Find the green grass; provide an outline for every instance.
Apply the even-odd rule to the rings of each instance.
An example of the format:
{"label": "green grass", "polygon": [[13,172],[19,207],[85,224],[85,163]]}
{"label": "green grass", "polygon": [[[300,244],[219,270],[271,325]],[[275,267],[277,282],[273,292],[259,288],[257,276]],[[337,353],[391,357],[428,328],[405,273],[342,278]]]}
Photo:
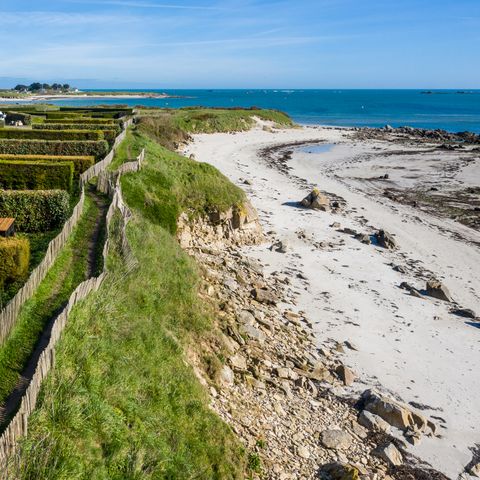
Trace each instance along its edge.
{"label": "green grass", "polygon": [[142,209],[142,213],[150,222],[162,225],[172,233],[176,233],[177,219],[182,212],[187,212],[191,218],[200,216],[216,210],[223,212],[234,205],[241,205],[245,199],[245,195],[243,191],[229,182],[219,171],[210,165],[185,158],[164,148],[155,142],[144,137],[144,144],[148,151],[150,159],[142,170],[135,174],[125,176],[122,183],[125,194],[128,194],[129,204],[136,209]]}
{"label": "green grass", "polygon": [[144,148],[145,141],[136,131],[134,127],[129,127],[127,130],[125,140],[119,146],[116,151],[113,159],[111,164],[109,165],[108,170],[115,171],[122,164],[127,162],[136,160],[136,158],[141,152],[142,148]]}
{"label": "green grass", "polygon": [[201,133],[231,132],[246,131],[255,125],[254,116],[273,122],[280,127],[294,127],[293,121],[285,114],[275,110],[261,110],[225,109],[199,108],[165,109],[139,109],[139,128],[151,138],[169,150],[177,150],[179,146],[191,140],[190,134]]}
{"label": "green grass", "polygon": [[33,297],[25,303],[21,310],[17,323],[4,344],[0,346],[0,402],[4,402],[7,397],[13,389],[37,342],[45,326],[57,310],[62,307],[78,284],[85,279],[87,268],[88,242],[94,227],[98,209],[94,202],[87,195],[83,215],[69,240]]}
{"label": "green grass", "polygon": [[[208,393],[200,384],[186,360],[186,351],[214,333],[211,313],[197,296],[199,277],[194,261],[184,253],[171,233],[171,218],[152,217],[152,209],[141,200],[146,192],[158,194],[165,189],[163,197],[186,196],[192,185],[177,171],[181,158],[146,140],[147,157],[143,172],[126,175],[122,181],[125,199],[132,208],[135,216],[126,230],[138,265],[128,270],[114,248],[108,259],[109,275],[98,292],[92,294],[74,309],[56,350],[57,365],[43,386],[40,402],[31,419],[28,438],[23,442],[18,479],[96,479],[100,480],[201,479],[206,480],[241,479],[246,466],[245,453],[228,427],[210,410]],[[191,180],[197,175],[208,177],[201,164],[190,163],[186,159]],[[211,170],[212,184],[229,183],[218,172]]]}

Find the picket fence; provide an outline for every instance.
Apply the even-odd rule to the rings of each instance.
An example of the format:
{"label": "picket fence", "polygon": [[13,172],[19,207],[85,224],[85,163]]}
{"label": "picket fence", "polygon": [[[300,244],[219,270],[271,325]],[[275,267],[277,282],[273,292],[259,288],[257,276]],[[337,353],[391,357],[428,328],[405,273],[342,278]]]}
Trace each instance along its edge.
{"label": "picket fence", "polygon": [[113,147],[107,156],[101,161],[97,163],[80,175],[80,185],[81,193],[79,201],[75,207],[71,216],[65,223],[61,231],[49,244],[45,255],[41,262],[32,272],[23,286],[0,313],[0,346],[4,343],[15,324],[20,310],[26,301],[30,299],[45,276],[55,261],[59,253],[65,245],[72,231],[77,224],[82,214],[85,200],[84,189],[87,182],[106,169],[113,159],[116,150],[126,135],[126,128],[132,124],[131,119],[124,123],[124,129],[116,138]]}
{"label": "picket fence", "polygon": [[[75,304],[100,287],[107,273],[106,266],[111,240],[109,232],[112,219],[117,211],[121,220],[120,234],[124,260],[127,265],[132,265],[135,261],[126,234],[126,226],[132,214],[128,207],[123,200],[120,182],[121,173],[139,170],[144,159],[145,152],[142,150],[136,161],[126,163],[119,168],[119,172],[101,173],[108,180],[104,183],[107,189],[106,193],[111,197],[111,202],[106,215],[107,236],[103,250],[104,264],[103,272],[97,277],[92,277],[80,284],[71,295],[65,307],[54,320],[48,344],[39,356],[34,373],[20,401],[18,410],[3,432],[0,437],[0,480],[10,480],[9,473],[11,462],[15,460],[18,442],[28,431],[28,419],[35,408],[42,383],[55,364],[55,346],[60,337],[68,319],[70,313]],[[80,200],[78,206],[84,201]]]}

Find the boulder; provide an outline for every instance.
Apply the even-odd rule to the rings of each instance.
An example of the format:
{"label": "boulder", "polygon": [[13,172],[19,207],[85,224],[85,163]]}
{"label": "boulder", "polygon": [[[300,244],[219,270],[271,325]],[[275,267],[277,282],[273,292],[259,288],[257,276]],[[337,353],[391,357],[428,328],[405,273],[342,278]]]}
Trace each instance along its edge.
{"label": "boulder", "polygon": [[451,313],[458,316],[471,319],[475,319],[476,315],[474,311],[470,309],[462,308],[456,308],[452,310],[451,309]]}
{"label": "boulder", "polygon": [[320,433],[320,441],[323,446],[329,449],[338,450],[345,450],[349,448],[353,440],[350,434],[341,430],[326,430]]}
{"label": "boulder", "polygon": [[373,390],[367,390],[362,394],[365,404],[364,409],[380,417],[391,425],[404,431],[410,428],[414,430],[424,432],[428,425],[427,421],[423,416],[411,410],[406,406],[392,399],[388,398]]}
{"label": "boulder", "polygon": [[260,303],[271,304],[269,305],[274,305],[277,303],[277,299],[275,295],[270,291],[266,289],[262,288],[256,288],[252,290],[251,294],[254,299]]}
{"label": "boulder", "polygon": [[390,424],[388,423],[379,416],[372,413],[364,409],[360,414],[358,418],[358,423],[363,426],[370,430],[374,430],[383,432],[388,433],[390,432]]}
{"label": "boulder", "polygon": [[270,247],[271,252],[272,251],[274,251],[280,253],[286,253],[288,249],[288,244],[284,241],[279,241],[275,243]]}
{"label": "boulder", "polygon": [[444,301],[451,302],[452,298],[446,286],[442,283],[434,278],[431,279],[426,282],[426,291],[427,295]]}
{"label": "boulder", "polygon": [[469,474],[475,477],[476,477],[480,478],[480,462],[474,465],[469,468]]}
{"label": "boulder", "polygon": [[393,443],[387,444],[389,445],[379,447],[372,452],[376,456],[382,459],[388,463],[395,466],[399,466],[403,463],[403,459],[401,454],[399,450],[395,446]]}
{"label": "boulder", "polygon": [[226,365],[224,365],[222,369],[220,371],[219,379],[221,384],[226,385],[232,385],[234,382],[234,374],[232,370]]}
{"label": "boulder", "polygon": [[328,198],[324,195],[316,188],[315,188],[301,201],[301,205],[307,208],[315,209],[325,211],[329,210],[330,206],[330,202]]}
{"label": "boulder", "polygon": [[379,245],[384,248],[392,250],[396,248],[396,242],[393,236],[389,233],[383,230],[379,230],[379,231],[375,233],[375,238],[378,244]]}
{"label": "boulder", "polygon": [[250,325],[242,325],[239,329],[240,333],[247,336],[248,337],[253,340],[256,340],[261,343],[265,341],[265,335],[262,331],[255,327]]}
{"label": "boulder", "polygon": [[339,462],[335,462],[324,466],[320,469],[322,473],[326,474],[330,480],[359,480],[359,470],[351,465],[345,464]]}
{"label": "boulder", "polygon": [[340,365],[335,369],[336,373],[338,376],[346,386],[350,386],[353,384],[356,377],[354,373],[347,367],[344,365]]}

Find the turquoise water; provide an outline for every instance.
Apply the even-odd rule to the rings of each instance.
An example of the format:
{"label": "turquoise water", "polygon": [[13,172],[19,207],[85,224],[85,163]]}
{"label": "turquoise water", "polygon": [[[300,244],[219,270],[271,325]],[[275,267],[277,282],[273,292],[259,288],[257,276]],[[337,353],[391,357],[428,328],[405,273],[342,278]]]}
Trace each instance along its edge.
{"label": "turquoise water", "polygon": [[[432,94],[425,94],[420,90],[167,90],[166,93],[184,96],[189,98],[114,100],[75,99],[52,102],[61,105],[125,104],[175,108],[187,106],[252,107],[273,108],[286,111],[297,123],[345,126],[364,126],[379,127],[389,124],[395,127],[407,125],[420,128],[443,129],[450,131],[473,131],[480,134],[480,90],[472,90],[461,93],[452,90],[436,91]],[[153,92],[163,92],[159,90],[147,90]]]}

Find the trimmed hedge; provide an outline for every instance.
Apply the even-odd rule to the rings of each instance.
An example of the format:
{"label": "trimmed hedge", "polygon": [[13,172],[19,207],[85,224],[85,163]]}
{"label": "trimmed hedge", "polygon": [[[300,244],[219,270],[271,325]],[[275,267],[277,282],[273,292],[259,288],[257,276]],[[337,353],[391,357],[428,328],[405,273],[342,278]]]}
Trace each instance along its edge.
{"label": "trimmed hedge", "polygon": [[24,190],[10,191],[0,190],[0,217],[15,218],[15,230],[29,233],[49,231],[57,228],[63,225],[68,218],[70,210],[69,199],[69,194],[63,190]]}
{"label": "trimmed hedge", "polygon": [[73,162],[58,162],[54,163],[42,162],[28,162],[0,160],[0,188],[15,190],[41,190],[60,189],[70,191],[72,187],[73,179]]}
{"label": "trimmed hedge", "polygon": [[74,166],[74,175],[76,177],[95,164],[95,158],[92,156],[63,156],[41,155],[16,155],[0,154],[0,160],[31,162],[72,162]]}
{"label": "trimmed hedge", "polygon": [[74,156],[94,156],[97,161],[104,158],[107,154],[109,149],[108,143],[104,140],[100,141],[57,141],[35,140],[12,140],[0,139],[0,154],[37,155]]}
{"label": "trimmed hedge", "polygon": [[48,140],[63,140],[70,141],[74,140],[83,141],[87,140],[94,141],[99,141],[104,139],[103,131],[97,130],[56,130],[54,131],[46,130],[11,128],[4,128],[0,133],[0,138],[9,139],[24,139],[31,140],[29,139]]}
{"label": "trimmed hedge", "polygon": [[48,119],[45,120],[45,124],[53,123],[58,124],[78,124],[107,125],[114,125],[119,122],[113,119],[91,118],[52,118]]}
{"label": "trimmed hedge", "polygon": [[104,125],[81,124],[69,124],[46,123],[42,124],[35,124],[31,127],[36,130],[68,130],[72,129],[77,130],[95,130],[102,131],[104,135],[105,140],[112,144],[116,136],[121,133],[121,129],[119,125],[113,124]]}
{"label": "trimmed hedge", "polygon": [[28,239],[13,237],[8,238],[0,238],[0,287],[3,287],[5,283],[10,283],[22,280],[27,276],[29,268],[30,254],[30,245]]}

